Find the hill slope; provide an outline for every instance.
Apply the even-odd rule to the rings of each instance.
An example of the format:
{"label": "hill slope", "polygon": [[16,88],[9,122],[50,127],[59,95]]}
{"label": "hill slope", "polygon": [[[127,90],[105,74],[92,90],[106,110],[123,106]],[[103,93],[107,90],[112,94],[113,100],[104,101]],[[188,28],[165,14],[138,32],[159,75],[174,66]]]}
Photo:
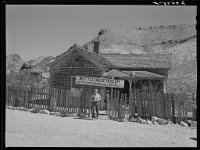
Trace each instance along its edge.
{"label": "hill slope", "polygon": [[46,64],[47,64],[54,60],[54,57],[50,56],[42,56],[35,59],[34,59],[27,61],[22,60],[18,54],[11,54],[7,56],[6,57],[6,69],[8,73],[11,70],[15,70],[13,71],[18,72],[22,66],[23,63],[26,63],[30,65],[43,70],[43,72],[47,72],[48,70]]}
{"label": "hill slope", "polygon": [[111,29],[103,29],[99,32],[97,37],[82,46],[92,49],[93,48],[93,44],[92,42],[97,38],[99,38],[101,43],[101,53],[120,53],[127,54],[136,53],[134,54],[143,53],[156,53],[162,51],[163,51],[192,39],[196,39],[196,32],[195,25],[173,25],[169,26],[161,26],[157,27],[141,28],[125,31],[120,30],[122,31]]}
{"label": "hill slope", "polygon": [[21,67],[24,62],[18,54],[8,54],[10,55],[6,56],[6,72],[10,72],[11,70],[14,71],[18,72],[19,71]]}
{"label": "hill slope", "polygon": [[38,57],[38,58],[27,61],[28,64],[36,66],[43,66],[50,62],[52,60],[54,60],[54,57],[50,56],[40,56],[42,57]]}

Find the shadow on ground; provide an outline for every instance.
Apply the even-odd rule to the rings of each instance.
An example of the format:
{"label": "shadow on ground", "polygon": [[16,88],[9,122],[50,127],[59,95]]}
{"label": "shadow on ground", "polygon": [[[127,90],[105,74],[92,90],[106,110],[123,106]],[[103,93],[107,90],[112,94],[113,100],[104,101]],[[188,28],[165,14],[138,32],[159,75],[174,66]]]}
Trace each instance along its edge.
{"label": "shadow on ground", "polygon": [[76,119],[87,120],[92,120],[92,118],[86,118],[76,117],[72,119]]}
{"label": "shadow on ground", "polygon": [[[109,120],[108,116],[106,115],[101,115],[100,114],[99,119],[93,119],[96,120]],[[87,120],[94,120],[91,118],[86,118],[78,117],[76,117],[72,119],[76,119]]]}
{"label": "shadow on ground", "polygon": [[197,141],[197,138],[189,138],[196,141]]}

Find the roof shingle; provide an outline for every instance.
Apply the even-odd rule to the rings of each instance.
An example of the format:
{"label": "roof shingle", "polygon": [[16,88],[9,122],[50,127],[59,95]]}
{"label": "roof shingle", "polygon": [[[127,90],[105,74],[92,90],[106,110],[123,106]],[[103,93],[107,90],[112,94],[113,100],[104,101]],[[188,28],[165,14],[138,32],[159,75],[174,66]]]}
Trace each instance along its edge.
{"label": "roof shingle", "polygon": [[102,54],[102,56],[108,60],[116,66],[122,68],[164,68],[169,69],[171,66],[171,54]]}
{"label": "roof shingle", "polygon": [[151,72],[145,71],[123,71],[113,69],[109,71],[108,71],[105,76],[108,77],[112,77],[125,78],[140,79],[156,79],[160,80],[161,78],[161,80],[166,79],[166,77],[161,75],[156,74]]}

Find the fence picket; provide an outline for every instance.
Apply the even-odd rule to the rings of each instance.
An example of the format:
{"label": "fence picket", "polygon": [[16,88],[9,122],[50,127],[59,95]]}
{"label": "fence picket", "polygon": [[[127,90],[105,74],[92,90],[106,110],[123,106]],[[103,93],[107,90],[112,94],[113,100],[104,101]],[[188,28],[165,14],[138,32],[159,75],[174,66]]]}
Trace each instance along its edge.
{"label": "fence picket", "polygon": [[159,108],[157,107],[159,107],[158,98],[158,94],[154,92],[155,98],[155,112],[156,116],[160,116],[159,112]]}
{"label": "fence picket", "polygon": [[70,92],[69,101],[69,108],[71,114],[72,112],[72,102],[71,104],[72,100],[72,92]]}
{"label": "fence picket", "polygon": [[150,98],[150,94],[149,92],[145,101],[146,112],[146,116],[145,119],[148,119],[149,117],[149,102]]}
{"label": "fence picket", "polygon": [[118,91],[114,90],[114,118],[116,118],[116,109],[117,97],[117,92]]}
{"label": "fence picket", "polygon": [[166,96],[166,106],[168,118],[170,118],[171,122],[172,121],[171,112],[171,104],[170,106],[171,100],[169,94],[168,93],[164,96]]}
{"label": "fence picket", "polygon": [[78,111],[78,95],[75,100],[76,100],[75,107],[75,112],[77,115]]}
{"label": "fence picket", "polygon": [[[88,117],[91,117],[91,96],[90,96],[88,100],[89,100],[89,113]],[[91,95],[91,90],[90,89],[88,94]]]}
{"label": "fence picket", "polygon": [[63,105],[64,99],[63,101],[64,95],[64,89],[62,89],[61,94],[61,110],[64,111],[63,109]]}
{"label": "fence picket", "polygon": [[56,92],[58,91],[54,88],[52,88],[53,95],[52,102],[53,110],[56,111],[57,104],[57,100],[56,97],[57,99],[56,95],[57,97]]}
{"label": "fence picket", "polygon": [[118,90],[117,96],[118,94],[117,101],[117,118],[120,118],[121,119],[120,115],[121,117],[120,105],[120,91]]}
{"label": "fence picket", "polygon": [[127,117],[126,116],[126,94],[124,94],[123,99],[123,103],[122,104],[124,109],[123,110],[123,118]]}
{"label": "fence picket", "polygon": [[45,97],[45,87],[42,87],[41,99],[42,99],[44,107],[43,105],[43,108],[46,109],[46,104],[47,106],[46,101],[47,101]]}
{"label": "fence picket", "polygon": [[113,88],[111,88],[111,117],[113,117]]}
{"label": "fence picket", "polygon": [[117,114],[118,108],[117,109],[118,97],[118,91],[116,89],[115,93],[115,97],[116,95],[115,100],[115,118],[117,118]]}
{"label": "fence picket", "polygon": [[36,102],[37,100],[37,104],[39,108],[42,108],[42,103],[40,101],[40,97],[41,89],[37,87],[38,90],[36,91],[38,92]]}
{"label": "fence picket", "polygon": [[36,104],[37,94],[37,88],[35,86],[34,91],[34,93],[33,93],[35,96],[33,100],[34,102],[34,107],[36,107],[37,103]]}
{"label": "fence picket", "polygon": [[180,96],[182,95],[180,94],[179,92],[177,96],[178,102],[178,122],[180,122],[182,117],[181,110],[182,104],[181,106],[182,101]]}
{"label": "fence picket", "polygon": [[46,86],[44,89],[44,93],[45,105],[45,109],[48,109],[48,101],[49,101],[47,96],[48,88]]}
{"label": "fence picket", "polygon": [[24,107],[27,107],[27,87],[25,87],[24,90],[25,94],[24,95]]}
{"label": "fence picket", "polygon": [[64,104],[63,103],[64,111],[67,111],[66,106],[66,90],[64,90],[63,102]]}
{"label": "fence picket", "polygon": [[39,96],[39,89],[40,88],[36,87],[36,97],[34,101],[35,101],[36,107],[40,107],[39,104],[38,98]]}
{"label": "fence picket", "polygon": [[42,88],[38,88],[39,90],[39,95],[38,102],[40,106],[40,108],[44,109],[44,101],[42,99],[42,91],[43,93]]}
{"label": "fence picket", "polygon": [[49,99],[48,94],[49,90],[47,86],[45,89],[45,94],[44,98],[46,99],[46,109],[50,108],[49,107]]}
{"label": "fence picket", "polygon": [[162,93],[162,97],[163,105],[163,118],[166,119],[167,119],[166,112],[167,114],[166,107],[166,100],[165,95],[166,94]]}
{"label": "fence picket", "polygon": [[68,111],[69,114],[69,106],[68,108],[69,100],[69,91],[66,91],[66,100],[65,98],[66,102],[66,106],[65,106],[67,111]]}

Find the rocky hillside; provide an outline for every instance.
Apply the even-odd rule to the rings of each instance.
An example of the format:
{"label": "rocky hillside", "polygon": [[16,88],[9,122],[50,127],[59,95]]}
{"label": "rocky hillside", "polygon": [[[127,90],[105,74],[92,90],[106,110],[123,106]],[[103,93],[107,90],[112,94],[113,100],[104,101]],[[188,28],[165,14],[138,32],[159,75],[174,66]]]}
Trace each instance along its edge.
{"label": "rocky hillside", "polygon": [[19,71],[21,67],[24,62],[18,54],[8,54],[10,55],[6,56],[6,71],[9,72],[12,70],[13,71],[19,72],[17,71]]}
{"label": "rocky hillside", "polygon": [[99,38],[101,43],[101,53],[122,53],[127,54],[132,53],[136,54],[143,53],[156,53],[158,52],[167,50],[169,48],[176,46],[185,42],[189,40],[197,38],[196,37],[196,32],[195,25],[173,25],[169,26],[162,26],[156,27],[142,28],[138,28],[131,30],[126,31],[122,31],[111,29],[103,29],[99,31],[98,36],[89,42],[83,45],[84,47],[92,49],[93,45],[92,42],[97,38]]}
{"label": "rocky hillside", "polygon": [[23,61],[18,54],[11,54],[7,56],[6,57],[6,68],[8,73],[11,70],[15,70],[13,71],[18,72],[20,69],[23,63],[26,63],[37,68],[39,68],[43,70],[43,72],[47,72],[45,71],[49,69],[45,69],[46,65],[47,64],[54,60],[54,57],[50,56],[42,56],[35,59],[33,59],[29,61]]}
{"label": "rocky hillside", "polygon": [[169,78],[167,82],[167,88],[169,92],[178,91],[196,92],[197,78],[196,48],[196,29],[195,25],[187,25],[183,24],[181,25],[159,26],[154,27],[142,28],[142,27],[127,31],[122,31],[110,29],[102,29],[94,39],[83,45],[83,47],[93,50],[93,41],[97,38],[101,41],[100,47],[101,53],[111,53],[132,54],[138,54],[143,53],[147,54],[154,53],[172,53],[172,67],[169,73]]}
{"label": "rocky hillside", "polygon": [[54,57],[50,56],[43,56],[39,57],[35,59],[33,59],[29,61],[27,61],[28,64],[36,66],[43,66],[50,62],[50,61],[54,60]]}

